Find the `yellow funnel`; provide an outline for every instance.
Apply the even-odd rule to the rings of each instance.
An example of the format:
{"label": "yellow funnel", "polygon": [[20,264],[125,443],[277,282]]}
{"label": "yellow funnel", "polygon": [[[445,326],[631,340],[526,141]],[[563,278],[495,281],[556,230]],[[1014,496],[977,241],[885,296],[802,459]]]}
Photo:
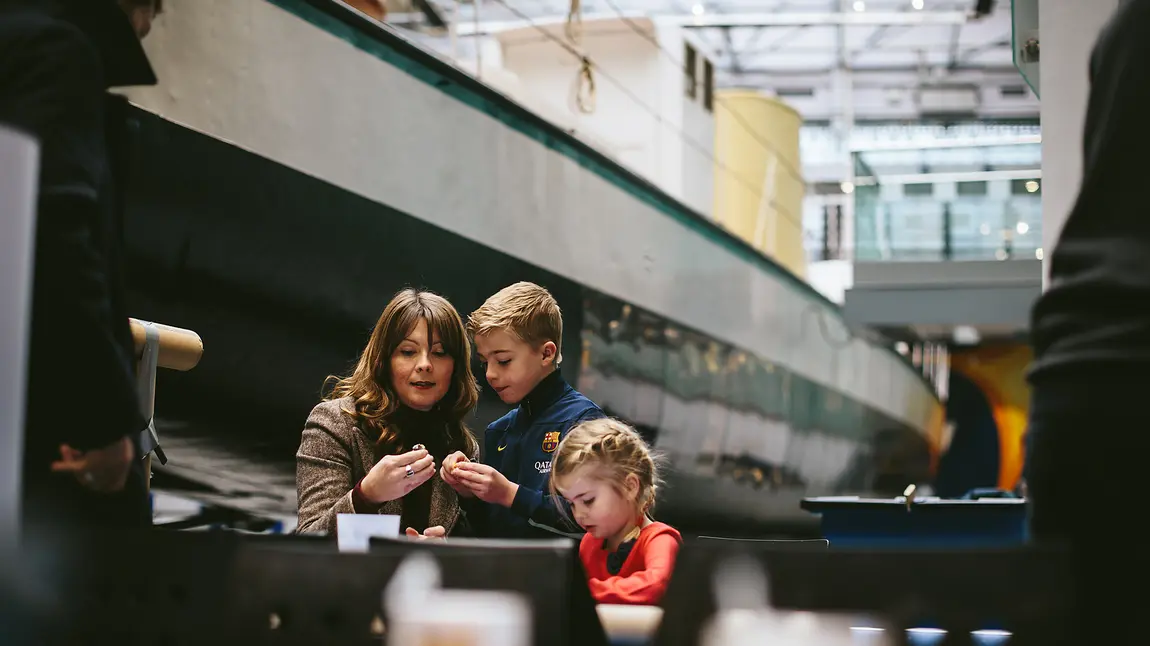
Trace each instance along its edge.
{"label": "yellow funnel", "polygon": [[799,137],[802,118],[793,108],[774,98],[750,90],[722,90],[717,93],[715,117],[716,129],[716,156],[714,210],[716,220],[729,230],[800,277],[805,278],[806,261],[803,247],[802,208],[805,184],[801,176]]}

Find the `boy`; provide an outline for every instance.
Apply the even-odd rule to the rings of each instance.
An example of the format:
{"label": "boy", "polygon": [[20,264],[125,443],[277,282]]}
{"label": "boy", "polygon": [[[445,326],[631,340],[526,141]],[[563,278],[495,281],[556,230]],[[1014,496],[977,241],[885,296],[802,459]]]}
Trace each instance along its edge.
{"label": "boy", "polygon": [[598,406],[565,382],[558,369],[561,362],[562,316],[556,301],[547,290],[530,282],[519,282],[497,292],[467,318],[488,382],[503,402],[518,406],[488,427],[484,439],[484,464],[470,463],[458,452],[444,459],[440,476],[456,490],[468,522],[479,535],[500,538],[554,538],[556,534],[578,536],[582,531],[559,512],[547,491],[552,456],[563,436],[577,423],[605,416]]}

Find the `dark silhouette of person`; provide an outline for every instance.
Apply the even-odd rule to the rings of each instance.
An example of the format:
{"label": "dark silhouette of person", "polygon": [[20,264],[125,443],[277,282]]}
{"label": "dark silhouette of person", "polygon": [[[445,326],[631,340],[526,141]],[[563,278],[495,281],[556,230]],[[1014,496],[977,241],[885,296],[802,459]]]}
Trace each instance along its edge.
{"label": "dark silhouette of person", "polygon": [[1077,198],[1050,258],[1050,284],[1032,310],[1031,335],[1035,358],[1029,377],[1032,389],[1025,479],[1029,495],[1031,536],[1036,543],[1061,543],[1070,549],[1075,597],[1074,630],[1066,632],[1067,643],[1124,643],[1138,640],[1142,596],[1129,591],[1141,588],[1148,566],[1138,541],[1116,543],[1138,515],[1146,450],[1150,445],[1150,416],[1144,399],[1150,366],[1150,219],[1146,213],[1146,151],[1150,149],[1150,0],[1129,0],[1121,4],[1096,41],[1089,63],[1090,86],[1084,132],[1082,177]]}
{"label": "dark silhouette of person", "polygon": [[0,0],[0,122],[32,135],[39,141],[41,158],[36,225],[25,434],[22,511],[25,528],[46,524],[52,527],[145,526],[152,524],[139,438],[147,423],[141,414],[134,371],[134,354],[121,278],[122,195],[129,138],[126,100],[106,92],[110,87],[155,84],[156,78],[140,43],[161,5],[155,0]]}

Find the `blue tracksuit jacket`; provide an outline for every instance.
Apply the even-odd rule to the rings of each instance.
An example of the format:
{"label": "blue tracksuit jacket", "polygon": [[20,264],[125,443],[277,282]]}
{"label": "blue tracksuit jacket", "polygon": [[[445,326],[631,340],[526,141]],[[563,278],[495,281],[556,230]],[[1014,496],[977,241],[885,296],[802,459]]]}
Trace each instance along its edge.
{"label": "blue tracksuit jacket", "polygon": [[483,461],[520,486],[510,508],[471,499],[461,499],[461,506],[473,531],[481,536],[495,538],[555,538],[557,534],[579,537],[583,531],[558,509],[547,491],[552,458],[560,441],[572,427],[580,422],[605,416],[599,407],[568,384],[556,370],[537,385],[517,407],[487,427],[485,436]]}

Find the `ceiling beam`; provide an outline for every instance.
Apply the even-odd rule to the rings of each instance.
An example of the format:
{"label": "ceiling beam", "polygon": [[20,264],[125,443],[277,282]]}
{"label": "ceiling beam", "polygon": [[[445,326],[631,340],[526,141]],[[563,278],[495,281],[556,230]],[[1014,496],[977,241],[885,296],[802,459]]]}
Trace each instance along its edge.
{"label": "ceiling beam", "polygon": [[[787,12],[779,13],[757,12],[724,14],[684,15],[648,15],[641,12],[624,11],[622,16],[648,19],[661,24],[672,24],[691,29],[824,26],[937,25],[949,25],[964,24],[971,20],[969,14],[960,11],[942,12]],[[480,24],[477,31],[474,24],[469,21],[457,24],[457,31],[460,36],[487,34],[539,25],[564,22],[565,17],[549,15],[534,17],[531,22],[524,20],[498,21],[485,21]],[[584,23],[598,20],[618,20],[622,17],[617,13],[584,13]]]}
{"label": "ceiling beam", "polygon": [[678,24],[685,28],[726,28],[749,27],[839,25],[851,26],[912,25],[953,25],[966,23],[971,19],[965,11],[945,12],[806,12],[707,14],[700,16],[658,16],[657,21]]}
{"label": "ceiling beam", "polygon": [[928,142],[922,141],[899,141],[856,143],[851,145],[851,152],[908,151],[916,151],[928,149],[944,149],[981,148],[1005,146],[1040,145],[1042,140],[1040,135],[1007,135],[965,139],[941,139]]}
{"label": "ceiling beam", "polygon": [[949,47],[948,45],[948,60],[947,67],[952,68],[958,64],[960,41],[962,25],[956,25],[951,28]]}
{"label": "ceiling beam", "polygon": [[985,181],[1042,179],[1042,168],[1027,169],[984,171],[956,172],[945,172],[879,175],[875,177],[857,177],[854,182],[856,186],[865,186],[878,184],[895,185]]}
{"label": "ceiling beam", "polygon": [[[834,67],[819,67],[815,68],[746,68],[736,75],[724,74],[733,77],[765,77],[776,78],[826,76],[834,71]],[[862,74],[917,74],[920,70],[920,66],[916,64],[880,66],[852,65],[850,71]],[[1020,77],[1017,69],[1012,66],[997,66],[961,65],[947,69],[947,73],[966,72],[974,72],[990,75],[1012,75]]]}
{"label": "ceiling beam", "polygon": [[[865,44],[848,50],[849,54],[856,57],[871,53],[915,53],[926,52],[940,53],[944,51],[928,45],[917,44],[876,46]],[[993,51],[997,49],[1010,50],[1010,43],[1004,44],[998,42],[978,47],[976,52],[964,50],[957,53],[954,58],[959,61],[968,60],[976,55]],[[829,53],[833,51],[833,47],[826,45],[802,45],[785,47],[785,53]],[[782,48],[776,48],[772,45],[759,47],[752,50],[744,49],[740,50],[740,55],[744,57],[759,56],[782,51]]]}

